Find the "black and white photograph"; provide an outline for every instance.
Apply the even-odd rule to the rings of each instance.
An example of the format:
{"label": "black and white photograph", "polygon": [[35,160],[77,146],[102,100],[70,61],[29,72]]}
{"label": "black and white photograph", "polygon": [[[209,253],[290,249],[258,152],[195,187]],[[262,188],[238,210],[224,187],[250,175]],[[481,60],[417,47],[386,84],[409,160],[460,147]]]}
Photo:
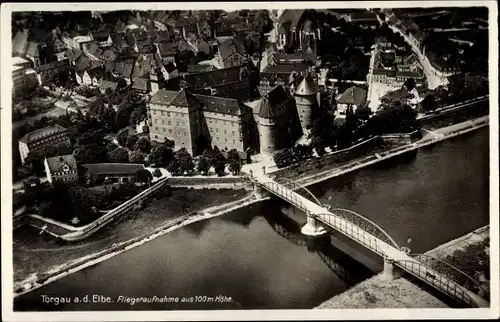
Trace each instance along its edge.
{"label": "black and white photograph", "polygon": [[5,321],[207,319],[343,319],[451,317],[490,318],[499,317],[498,150],[498,41],[497,4],[493,1],[305,2],[204,3],[43,3],[2,5],[1,121],[2,168],[2,302]]}

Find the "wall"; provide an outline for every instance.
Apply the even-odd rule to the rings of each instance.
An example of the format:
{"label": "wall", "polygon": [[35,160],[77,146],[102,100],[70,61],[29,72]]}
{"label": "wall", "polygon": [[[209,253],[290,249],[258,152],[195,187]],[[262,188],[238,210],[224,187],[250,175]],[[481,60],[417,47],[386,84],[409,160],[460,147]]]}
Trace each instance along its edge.
{"label": "wall", "polygon": [[91,235],[106,225],[120,215],[121,215],[132,209],[135,205],[164,186],[167,182],[167,178],[163,178],[150,188],[140,193],[134,197],[108,212],[90,224],[80,227],[75,227],[47,218],[32,214],[28,214],[21,219],[16,219],[15,223],[23,222],[28,225],[41,229],[44,227],[45,232],[49,233],[49,234],[67,241],[74,241],[81,240]]}
{"label": "wall", "polygon": [[403,133],[385,134],[380,136],[383,140],[383,141],[387,143],[398,144],[409,144],[413,143],[417,139],[421,138],[421,134],[419,130],[409,133]]}
{"label": "wall", "polygon": [[284,177],[295,176],[312,169],[328,166],[337,162],[343,162],[353,158],[366,151],[381,144],[383,139],[380,137],[374,137],[358,144],[347,149],[337,151],[332,154],[318,158],[314,157],[310,159],[302,161],[298,163],[285,168],[270,172],[277,177],[282,176]]}
{"label": "wall", "polygon": [[251,190],[253,189],[251,183],[247,180],[241,177],[170,177],[167,182],[170,187],[175,188],[205,189],[232,189],[239,190],[237,189]]}

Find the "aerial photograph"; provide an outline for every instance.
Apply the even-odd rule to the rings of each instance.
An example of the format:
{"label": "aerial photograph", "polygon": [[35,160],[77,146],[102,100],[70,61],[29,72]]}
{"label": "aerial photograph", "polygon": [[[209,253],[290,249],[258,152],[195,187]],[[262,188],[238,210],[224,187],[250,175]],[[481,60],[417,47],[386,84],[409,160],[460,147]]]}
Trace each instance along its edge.
{"label": "aerial photograph", "polygon": [[12,68],[12,190],[12,214],[13,312],[256,310],[409,308],[491,308],[490,275],[490,182],[489,9],[472,4],[466,7],[384,8],[334,8],[210,10],[20,11],[11,12]]}

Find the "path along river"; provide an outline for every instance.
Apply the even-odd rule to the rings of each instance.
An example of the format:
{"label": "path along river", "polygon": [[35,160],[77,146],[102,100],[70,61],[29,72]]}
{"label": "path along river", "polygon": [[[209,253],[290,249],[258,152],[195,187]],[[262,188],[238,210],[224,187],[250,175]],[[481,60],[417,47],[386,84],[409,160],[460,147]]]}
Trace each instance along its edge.
{"label": "path along river", "polygon": [[[312,308],[382,269],[382,260],[337,234],[332,239],[308,240],[300,234],[300,226],[305,223],[305,215],[278,200],[271,200],[252,205],[219,217],[189,225],[96,265],[73,274],[17,298],[14,304],[14,310],[160,310],[235,309],[301,309]],[[402,156],[311,187],[311,191],[323,202],[328,202],[335,208],[347,208],[366,216],[380,225],[401,245],[406,245],[409,238],[412,252],[422,253],[439,245],[489,223],[489,157],[488,127],[419,150],[417,154]],[[111,298],[112,303],[75,303],[74,297],[82,299],[86,296],[101,295]],[[67,304],[44,303],[42,295],[61,297],[72,302]],[[124,298],[119,302],[119,296],[154,298],[151,303],[133,303]],[[219,295],[232,299],[221,304]],[[193,303],[182,303],[182,298],[192,298]],[[178,297],[179,303],[165,303]]]}

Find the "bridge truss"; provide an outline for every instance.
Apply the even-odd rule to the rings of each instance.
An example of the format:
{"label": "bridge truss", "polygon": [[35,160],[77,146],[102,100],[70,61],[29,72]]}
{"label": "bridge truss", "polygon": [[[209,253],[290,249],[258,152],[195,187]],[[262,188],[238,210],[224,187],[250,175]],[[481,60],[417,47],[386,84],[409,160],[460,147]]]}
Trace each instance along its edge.
{"label": "bridge truss", "polygon": [[[356,240],[378,253],[380,252],[377,247],[377,244],[367,237],[365,233],[367,233],[392,246],[399,250],[401,249],[397,242],[383,229],[380,226],[369,219],[353,211],[339,208],[330,210],[331,214],[325,214],[318,219],[331,226],[337,228],[350,237]],[[352,225],[349,225],[350,229],[347,226],[345,222],[348,222]]]}

